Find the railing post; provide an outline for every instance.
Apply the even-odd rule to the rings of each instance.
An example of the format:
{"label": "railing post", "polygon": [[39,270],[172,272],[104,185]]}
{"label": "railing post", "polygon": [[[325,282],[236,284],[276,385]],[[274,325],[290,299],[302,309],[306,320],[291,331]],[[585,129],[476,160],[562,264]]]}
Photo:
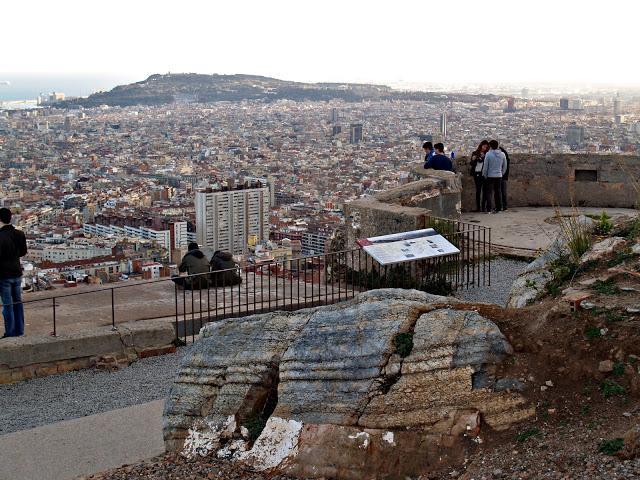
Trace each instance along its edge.
{"label": "railing post", "polygon": [[175,320],[176,336],[176,340],[180,340],[179,333],[179,320],[178,299],[178,284],[174,282],[174,286],[175,306]]}
{"label": "railing post", "polygon": [[52,296],[52,303],[53,323],[53,329],[52,336],[57,336],[56,316],[56,298]]}
{"label": "railing post", "polygon": [[114,288],[111,288],[111,306],[112,326],[112,331],[116,331],[117,329],[116,325],[115,324],[115,311],[114,292]]}

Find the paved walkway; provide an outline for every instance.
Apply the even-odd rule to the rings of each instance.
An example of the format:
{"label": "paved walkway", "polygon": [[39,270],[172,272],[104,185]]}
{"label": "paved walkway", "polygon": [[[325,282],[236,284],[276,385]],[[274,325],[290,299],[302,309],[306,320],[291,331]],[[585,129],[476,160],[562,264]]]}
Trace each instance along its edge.
{"label": "paved walkway", "polygon": [[66,480],[81,475],[86,475],[158,455],[164,452],[162,433],[162,414],[164,399],[152,402],[77,419],[60,422],[36,428],[0,436],[0,480]]}
{"label": "paved walkway", "polygon": [[[559,225],[553,220],[556,214],[554,209],[549,207],[514,207],[498,214],[474,213],[462,213],[462,221],[483,225],[492,229],[492,244],[502,251],[499,247],[505,247],[504,252],[509,253],[534,255],[537,250],[546,248],[553,240],[559,232]],[[614,218],[625,216],[636,216],[639,212],[633,209],[609,208],[579,208],[578,211],[583,214],[600,214],[604,210],[609,215]],[[563,215],[573,213],[572,208],[560,208]]]}

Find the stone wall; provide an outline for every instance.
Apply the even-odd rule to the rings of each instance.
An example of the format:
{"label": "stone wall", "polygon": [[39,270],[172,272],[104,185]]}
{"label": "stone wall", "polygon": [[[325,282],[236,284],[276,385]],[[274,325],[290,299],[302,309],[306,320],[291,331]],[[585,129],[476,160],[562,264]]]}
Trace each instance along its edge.
{"label": "stone wall", "polygon": [[371,197],[356,200],[345,205],[345,215],[347,219],[346,234],[346,248],[354,248],[357,239],[425,228],[428,216],[432,216],[456,219],[460,217],[462,185],[460,181],[460,177],[450,172],[443,172],[427,171],[423,169],[423,177],[408,184],[379,193]]}
{"label": "stone wall", "polygon": [[[640,179],[640,156],[569,154],[537,155],[515,153],[510,155],[511,163],[508,187],[508,206],[549,206],[553,205],[603,207],[635,208],[638,196],[633,187],[633,179]],[[469,157],[461,157],[456,160],[457,170],[462,173],[462,209],[468,211],[475,208],[475,187],[473,179],[469,174]],[[420,167],[416,166],[413,171],[415,178],[422,178],[426,172]]]}
{"label": "stone wall", "polygon": [[26,379],[92,367],[113,368],[128,364],[137,359],[175,351],[174,341],[175,331],[171,323],[163,319],[119,324],[117,332],[108,327],[91,328],[84,331],[55,337],[38,335],[2,339],[0,343],[0,384],[16,382]]}

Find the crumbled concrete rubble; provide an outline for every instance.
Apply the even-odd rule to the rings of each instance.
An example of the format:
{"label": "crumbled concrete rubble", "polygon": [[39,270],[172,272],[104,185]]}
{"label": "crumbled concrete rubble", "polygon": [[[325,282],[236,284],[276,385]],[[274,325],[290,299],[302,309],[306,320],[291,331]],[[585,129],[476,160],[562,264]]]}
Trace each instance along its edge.
{"label": "crumbled concrete rubble", "polygon": [[[360,478],[369,472],[394,476],[420,475],[449,460],[462,461],[468,450],[474,447],[484,425],[499,431],[533,415],[535,410],[518,392],[523,386],[507,379],[496,380],[495,369],[513,350],[495,323],[468,309],[455,308],[463,304],[452,298],[440,297],[413,290],[384,289],[363,293],[348,302],[294,312],[277,312],[220,322],[207,326],[189,356],[185,359],[165,407],[164,441],[168,449],[182,451],[185,456],[215,455],[243,463],[259,471],[273,471],[300,477]],[[253,443],[248,437],[257,417],[266,423]],[[401,350],[396,343],[400,333],[407,344]]]}

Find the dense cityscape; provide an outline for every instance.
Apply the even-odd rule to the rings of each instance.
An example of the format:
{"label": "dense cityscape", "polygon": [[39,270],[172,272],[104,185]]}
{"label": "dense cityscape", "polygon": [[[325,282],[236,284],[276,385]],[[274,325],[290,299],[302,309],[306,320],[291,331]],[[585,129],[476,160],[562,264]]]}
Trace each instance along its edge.
{"label": "dense cityscape", "polygon": [[[627,92],[621,95],[592,94],[577,96],[530,94],[526,88],[517,96],[434,94],[425,101],[405,98],[346,100],[251,100],[198,102],[186,96],[162,105],[102,106],[84,107],[68,102],[60,91],[42,95],[37,108],[0,110],[0,162],[7,173],[2,180],[1,203],[16,213],[15,223],[27,233],[29,247],[24,280],[39,289],[86,279],[97,283],[122,280],[134,276],[149,278],[171,275],[191,240],[213,249],[229,249],[243,263],[325,253],[334,230],[342,223],[345,202],[408,182],[411,168],[422,161],[422,141],[443,141],[450,156],[469,155],[483,138],[498,138],[511,153],[636,153],[640,145],[640,99]],[[233,243],[218,240],[219,231],[198,234],[197,197],[207,191],[229,195],[253,188],[262,191],[252,214],[260,219],[253,230],[245,225],[237,226]],[[230,223],[235,207],[229,202],[224,222]]]}

